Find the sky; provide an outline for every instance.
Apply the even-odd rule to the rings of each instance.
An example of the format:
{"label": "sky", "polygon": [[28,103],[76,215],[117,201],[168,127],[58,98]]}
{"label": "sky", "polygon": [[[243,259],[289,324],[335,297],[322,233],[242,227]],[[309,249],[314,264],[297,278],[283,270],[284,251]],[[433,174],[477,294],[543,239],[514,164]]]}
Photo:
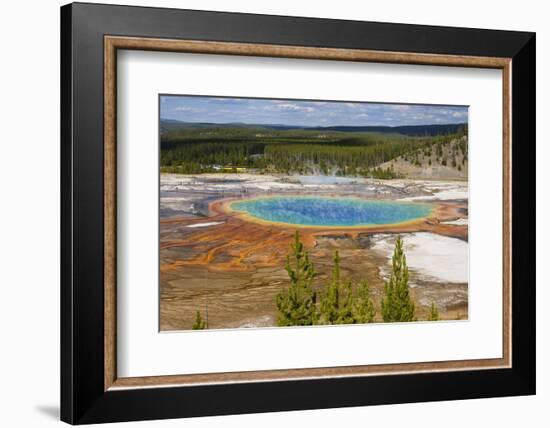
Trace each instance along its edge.
{"label": "sky", "polygon": [[302,101],[298,100],[206,97],[202,96],[171,96],[162,95],[160,99],[160,118],[192,122],[266,124],[276,124],[313,127],[318,126],[391,126],[466,123],[468,119],[468,107],[461,106],[367,103],[351,102]]}

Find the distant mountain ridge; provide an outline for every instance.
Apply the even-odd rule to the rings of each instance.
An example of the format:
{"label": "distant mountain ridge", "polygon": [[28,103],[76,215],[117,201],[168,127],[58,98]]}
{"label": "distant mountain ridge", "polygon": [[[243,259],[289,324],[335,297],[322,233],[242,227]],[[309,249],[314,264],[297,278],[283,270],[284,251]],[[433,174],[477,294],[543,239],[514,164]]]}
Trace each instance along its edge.
{"label": "distant mountain ridge", "polygon": [[460,128],[466,126],[466,123],[446,124],[413,125],[395,126],[330,126],[324,127],[318,126],[314,127],[277,124],[258,124],[234,123],[188,122],[170,119],[161,119],[160,125],[162,133],[182,128],[250,128],[280,130],[316,130],[320,131],[361,132],[394,133],[411,136],[431,136],[458,132]]}

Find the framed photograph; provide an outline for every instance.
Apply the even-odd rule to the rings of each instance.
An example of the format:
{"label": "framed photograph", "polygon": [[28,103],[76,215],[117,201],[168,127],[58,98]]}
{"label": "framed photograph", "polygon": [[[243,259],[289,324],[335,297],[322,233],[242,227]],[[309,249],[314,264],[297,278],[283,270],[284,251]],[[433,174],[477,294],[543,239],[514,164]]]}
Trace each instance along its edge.
{"label": "framed photograph", "polygon": [[533,33],[75,3],[61,8],[61,193],[62,197],[61,332],[61,420],[75,424],[535,394],[535,37]]}

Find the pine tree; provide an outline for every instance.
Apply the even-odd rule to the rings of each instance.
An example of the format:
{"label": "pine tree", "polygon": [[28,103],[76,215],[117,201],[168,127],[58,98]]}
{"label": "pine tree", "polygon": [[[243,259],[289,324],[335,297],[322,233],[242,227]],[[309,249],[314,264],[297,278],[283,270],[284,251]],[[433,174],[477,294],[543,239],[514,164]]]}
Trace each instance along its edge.
{"label": "pine tree", "polygon": [[356,323],[354,312],[355,301],[353,293],[353,287],[350,280],[343,284],[341,278],[339,251],[335,251],[333,268],[331,281],[328,286],[326,292],[321,296],[319,322],[322,324],[352,324]]}
{"label": "pine tree", "polygon": [[336,249],[333,260],[334,264],[332,272],[332,278],[327,288],[326,292],[322,295],[320,305],[320,322],[323,324],[335,324],[339,317],[340,295],[340,259],[338,250]]}
{"label": "pine tree", "polygon": [[338,307],[338,314],[337,318],[333,324],[356,324],[356,319],[354,315],[354,311],[355,301],[353,293],[352,285],[351,281],[348,281],[345,286],[341,286],[339,306]]}
{"label": "pine tree", "polygon": [[433,301],[430,308],[429,318],[428,316],[428,321],[436,321],[440,320],[439,313],[437,307]]}
{"label": "pine tree", "polygon": [[296,231],[294,243],[291,246],[292,253],[287,258],[285,269],[289,275],[290,283],[290,287],[278,293],[276,297],[276,301],[278,312],[278,326],[314,325],[317,319],[316,302],[316,294],[312,286],[313,281],[316,275],[313,263],[310,261],[308,252],[304,250],[304,247],[300,240],[298,231]]}
{"label": "pine tree", "polygon": [[385,296],[382,300],[381,305],[382,317],[385,322],[402,322],[415,321],[415,306],[410,295],[408,281],[409,277],[406,257],[403,251],[403,242],[400,236],[398,236],[395,245],[394,253],[392,259],[392,273],[389,281],[384,285]]}
{"label": "pine tree", "polygon": [[195,321],[192,327],[193,330],[197,330],[206,329],[206,324],[202,319],[200,312],[201,311],[197,311]]}
{"label": "pine tree", "polygon": [[376,311],[370,295],[370,286],[366,280],[359,285],[358,294],[356,299],[354,303],[354,315],[356,323],[370,323],[374,322]]}

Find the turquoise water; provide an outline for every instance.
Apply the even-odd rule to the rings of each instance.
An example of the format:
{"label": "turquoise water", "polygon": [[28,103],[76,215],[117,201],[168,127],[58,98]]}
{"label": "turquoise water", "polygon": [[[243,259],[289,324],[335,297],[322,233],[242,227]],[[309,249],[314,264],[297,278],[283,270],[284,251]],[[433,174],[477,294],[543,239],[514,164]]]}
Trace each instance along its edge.
{"label": "turquoise water", "polygon": [[310,226],[367,226],[393,224],[428,216],[433,208],[428,204],[379,200],[371,200],[347,197],[335,198],[329,197],[276,196],[274,197],[252,199],[233,202],[230,207],[235,211],[246,213],[258,219],[273,222]]}

